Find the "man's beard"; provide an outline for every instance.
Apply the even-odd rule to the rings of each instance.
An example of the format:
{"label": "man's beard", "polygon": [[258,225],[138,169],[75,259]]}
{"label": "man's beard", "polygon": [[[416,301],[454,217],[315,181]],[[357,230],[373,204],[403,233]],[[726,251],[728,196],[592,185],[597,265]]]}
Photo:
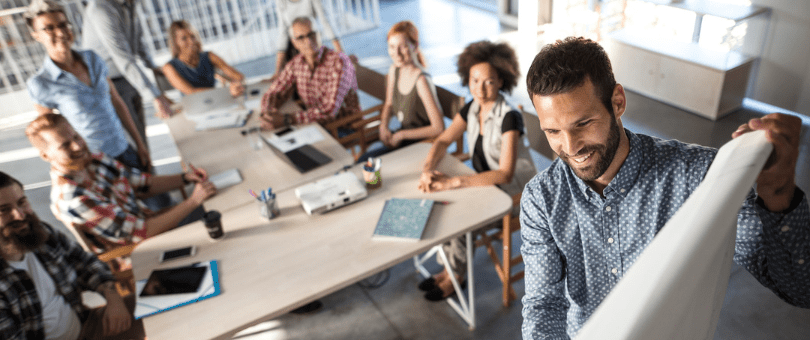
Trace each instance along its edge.
{"label": "man's beard", "polygon": [[26,252],[37,249],[44,244],[48,236],[45,229],[38,218],[34,213],[29,213],[24,220],[18,221],[13,221],[0,228],[0,242],[4,245],[11,245],[19,251]]}
{"label": "man's beard", "polygon": [[570,158],[577,158],[574,156],[558,155],[574,172],[576,176],[586,182],[593,181],[602,176],[609,167],[613,160],[619,146],[621,130],[615,120],[611,118],[611,124],[608,138],[605,144],[591,145],[587,145],[581,149],[578,155],[586,155],[592,153],[591,157],[599,157],[594,165],[583,168],[578,168],[572,165]]}
{"label": "man's beard", "polygon": [[71,155],[71,157],[68,162],[63,165],[66,170],[73,171],[80,171],[85,169],[89,165],[92,160],[92,157],[90,153],[88,148],[85,146],[82,151],[77,152]]}

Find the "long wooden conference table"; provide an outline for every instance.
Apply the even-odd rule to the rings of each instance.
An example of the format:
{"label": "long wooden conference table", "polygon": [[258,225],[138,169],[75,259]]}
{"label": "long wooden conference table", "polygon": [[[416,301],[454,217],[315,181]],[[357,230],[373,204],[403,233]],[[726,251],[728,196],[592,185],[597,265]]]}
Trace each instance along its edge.
{"label": "long wooden conference table", "polygon": [[[422,163],[430,147],[428,143],[418,143],[382,156],[382,188],[371,190],[364,200],[321,215],[307,216],[294,194],[294,187],[334,173],[344,165],[342,152],[349,156],[345,149],[333,150],[335,141],[321,130],[327,138],[314,146],[334,158],[333,162],[302,175],[281,160],[269,149],[253,150],[236,129],[189,133],[185,122],[176,117],[167,122],[185,160],[208,170],[210,174],[233,167],[239,168],[244,178],[242,184],[223,190],[204,204],[206,208],[222,211],[223,240],[211,241],[202,222],[196,222],[153,237],[140,244],[131,256],[136,280],[146,279],[153,269],[187,265],[196,262],[214,260],[218,261],[221,295],[144,318],[147,335],[152,339],[196,339],[229,338],[241,330],[282,315],[311,301],[327,295],[426,251],[450,239],[466,234],[469,241],[471,231],[500,219],[511,209],[511,197],[493,186],[471,188],[427,194],[419,192],[417,188]],[[451,203],[435,206],[421,240],[413,242],[371,239],[385,200],[393,198],[427,198]],[[269,185],[274,187],[281,212],[279,217],[269,220],[261,216],[259,203],[247,194],[247,188],[262,189]],[[197,246],[197,254],[191,258],[159,264],[159,255],[166,250],[191,245]],[[440,162],[438,169],[452,175],[473,173],[471,169],[450,155]],[[464,318],[474,327],[474,286],[470,269],[468,286],[469,306],[464,306],[472,318]],[[354,166],[348,169],[361,179],[360,167]]]}

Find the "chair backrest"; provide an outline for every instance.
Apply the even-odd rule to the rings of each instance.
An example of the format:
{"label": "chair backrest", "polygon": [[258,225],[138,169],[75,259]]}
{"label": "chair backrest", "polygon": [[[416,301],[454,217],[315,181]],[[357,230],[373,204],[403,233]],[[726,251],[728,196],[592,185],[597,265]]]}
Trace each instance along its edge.
{"label": "chair backrest", "polygon": [[155,78],[156,84],[159,90],[163,92],[166,92],[170,90],[173,90],[174,88],[171,84],[168,79],[162,71],[161,69],[157,68],[152,70]]}
{"label": "chair backrest", "polygon": [[464,104],[464,98],[440,86],[436,86],[437,93],[442,112],[444,116],[452,120],[457,112],[458,113]]}
{"label": "chair backrest", "polygon": [[380,73],[361,65],[358,63],[354,63],[355,71],[359,90],[360,90],[382,101],[385,101],[386,89],[386,76]]}
{"label": "chair backrest", "polygon": [[521,111],[526,129],[526,136],[528,139],[530,148],[547,158],[551,160],[556,159],[556,155],[551,148],[541,127],[537,115],[526,111],[522,106],[518,106]]}

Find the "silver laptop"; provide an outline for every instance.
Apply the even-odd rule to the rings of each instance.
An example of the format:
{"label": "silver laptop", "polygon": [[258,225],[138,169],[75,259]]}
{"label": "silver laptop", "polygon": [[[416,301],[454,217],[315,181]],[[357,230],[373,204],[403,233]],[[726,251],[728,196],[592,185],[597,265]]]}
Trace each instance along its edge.
{"label": "silver laptop", "polygon": [[302,206],[307,214],[322,213],[350,204],[363,199],[368,195],[365,184],[360,181],[354,173],[350,172],[343,172],[322,179],[297,188],[295,190],[296,197],[300,199]]}
{"label": "silver laptop", "polygon": [[187,116],[191,116],[208,115],[222,111],[226,111],[230,109],[238,109],[240,101],[231,96],[229,88],[214,88],[210,90],[198,92],[183,96],[181,100],[183,111]]}

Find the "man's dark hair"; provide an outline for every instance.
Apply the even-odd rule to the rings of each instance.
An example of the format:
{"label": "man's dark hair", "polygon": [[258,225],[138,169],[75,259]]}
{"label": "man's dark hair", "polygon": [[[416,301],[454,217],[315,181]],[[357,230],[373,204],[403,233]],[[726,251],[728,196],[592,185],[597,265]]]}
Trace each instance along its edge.
{"label": "man's dark hair", "polygon": [[0,171],[0,189],[5,188],[12,185],[12,184],[16,184],[20,186],[21,188],[23,187],[22,183],[17,180],[9,175],[5,173]]}
{"label": "man's dark hair", "polygon": [[611,101],[612,94],[616,84],[610,61],[604,49],[597,42],[581,37],[569,37],[544,46],[534,59],[527,75],[527,88],[530,99],[535,95],[545,96],[570,92],[585,83],[585,79],[590,79],[594,86],[596,94],[611,115],[614,114]]}
{"label": "man's dark hair", "polygon": [[490,64],[495,70],[498,76],[503,83],[499,90],[508,93],[516,86],[519,73],[518,61],[514,49],[506,43],[500,43],[496,44],[488,41],[478,41],[467,46],[458,58],[457,67],[457,72],[461,78],[463,87],[469,86],[470,70],[475,65],[486,62]]}

